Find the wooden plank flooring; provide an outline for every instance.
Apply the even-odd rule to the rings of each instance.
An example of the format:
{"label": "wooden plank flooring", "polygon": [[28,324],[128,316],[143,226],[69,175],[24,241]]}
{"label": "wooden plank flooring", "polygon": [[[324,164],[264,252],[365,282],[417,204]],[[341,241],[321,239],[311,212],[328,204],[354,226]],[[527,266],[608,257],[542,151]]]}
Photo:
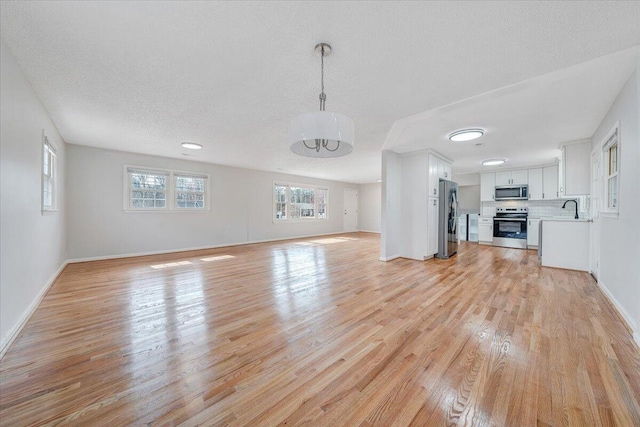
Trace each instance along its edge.
{"label": "wooden plank flooring", "polygon": [[5,426],[48,425],[116,426],[123,425],[193,426],[197,425],[422,426],[640,426],[640,355],[630,335],[588,274],[540,267],[536,252],[462,244],[458,255],[449,260],[379,262],[379,236],[359,233],[164,255],[73,264],[66,268],[0,363],[0,425]]}

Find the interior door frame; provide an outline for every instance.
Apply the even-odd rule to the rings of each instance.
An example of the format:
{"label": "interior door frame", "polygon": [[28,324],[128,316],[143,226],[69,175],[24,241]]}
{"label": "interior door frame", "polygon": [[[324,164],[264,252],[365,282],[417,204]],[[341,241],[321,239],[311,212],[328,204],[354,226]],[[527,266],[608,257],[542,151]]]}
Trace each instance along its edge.
{"label": "interior door frame", "polygon": [[[358,188],[343,188],[343,208],[344,212],[343,219],[343,232],[354,232],[358,230]],[[355,230],[347,230],[346,217],[347,213],[346,208],[347,193],[351,192],[355,194]]]}
{"label": "interior door frame", "polygon": [[[602,198],[603,194],[602,189],[602,168],[602,143],[600,143],[592,149],[590,156],[590,184],[589,211],[591,219],[590,228],[589,268],[592,275],[597,281],[599,277],[600,258],[600,244],[601,234],[600,207],[603,202]],[[597,158],[598,170],[594,170],[594,158]]]}

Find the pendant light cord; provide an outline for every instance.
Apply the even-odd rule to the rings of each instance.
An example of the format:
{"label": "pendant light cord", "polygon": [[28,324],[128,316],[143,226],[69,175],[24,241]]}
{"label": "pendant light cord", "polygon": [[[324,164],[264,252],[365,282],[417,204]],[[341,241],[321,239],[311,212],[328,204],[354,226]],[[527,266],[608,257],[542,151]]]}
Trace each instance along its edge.
{"label": "pendant light cord", "polygon": [[324,92],[324,55],[325,51],[323,46],[321,49],[321,93],[319,97],[320,101],[320,111],[325,111],[325,107],[326,95]]}

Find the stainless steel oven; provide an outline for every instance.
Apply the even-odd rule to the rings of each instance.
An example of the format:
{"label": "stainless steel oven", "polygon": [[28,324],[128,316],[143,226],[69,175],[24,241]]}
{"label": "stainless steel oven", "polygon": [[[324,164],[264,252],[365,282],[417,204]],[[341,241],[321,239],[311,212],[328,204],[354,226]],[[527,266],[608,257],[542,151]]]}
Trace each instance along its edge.
{"label": "stainless steel oven", "polygon": [[505,247],[527,249],[527,224],[528,208],[496,208],[496,216],[494,217],[493,238],[493,245]]}

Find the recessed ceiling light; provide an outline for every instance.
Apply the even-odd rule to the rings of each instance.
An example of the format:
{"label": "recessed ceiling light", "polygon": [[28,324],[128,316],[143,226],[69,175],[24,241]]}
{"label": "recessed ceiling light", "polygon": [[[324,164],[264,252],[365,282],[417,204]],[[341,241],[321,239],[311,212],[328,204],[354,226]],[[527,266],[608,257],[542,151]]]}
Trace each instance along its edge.
{"label": "recessed ceiling light", "polygon": [[379,183],[383,181],[381,179],[377,179],[378,184]]}
{"label": "recessed ceiling light", "polygon": [[506,159],[488,159],[482,161],[482,165],[487,166],[493,166],[503,164],[506,162]]}
{"label": "recessed ceiling light", "polygon": [[484,133],[484,129],[462,129],[464,130],[459,130],[450,134],[449,137],[450,141],[459,142],[469,141],[481,137]]}
{"label": "recessed ceiling light", "polygon": [[184,148],[196,150],[202,149],[202,145],[195,143],[188,142],[184,142],[180,145]]}

